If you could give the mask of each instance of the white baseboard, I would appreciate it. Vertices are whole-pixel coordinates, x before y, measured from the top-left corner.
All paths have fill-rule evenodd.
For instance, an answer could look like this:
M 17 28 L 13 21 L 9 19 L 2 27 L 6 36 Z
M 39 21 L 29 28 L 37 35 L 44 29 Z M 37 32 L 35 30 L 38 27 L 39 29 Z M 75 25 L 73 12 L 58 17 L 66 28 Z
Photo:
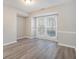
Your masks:
M 58 45 L 63 46 L 70 47 L 71 48 L 75 48 L 76 50 L 76 47 L 74 46 L 64 44 L 60 43 L 58 43 Z
M 12 42 L 11 42 L 3 44 L 3 46 L 9 45 L 17 42 L 18 41 L 14 41 Z
M 25 37 L 31 39 L 34 37 L 28 36 Z
M 29 39 L 33 38 L 30 36 L 24 36 L 22 37 L 18 37 L 17 39 L 29 38 Z
M 16 39 L 22 39 L 27 37 L 25 36 L 21 36 L 23 37 L 19 37 Z

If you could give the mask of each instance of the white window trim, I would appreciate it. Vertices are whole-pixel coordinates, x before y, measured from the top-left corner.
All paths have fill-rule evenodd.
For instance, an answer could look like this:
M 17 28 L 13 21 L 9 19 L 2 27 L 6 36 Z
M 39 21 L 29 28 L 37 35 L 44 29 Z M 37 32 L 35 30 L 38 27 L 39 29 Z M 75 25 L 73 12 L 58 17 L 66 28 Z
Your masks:
M 51 12 L 49 13 L 38 14 L 31 17 L 31 23 L 34 23 L 33 22 L 34 18 L 37 17 L 50 15 L 57 15 L 56 24 L 56 36 L 52 38 L 57 38 L 57 22 L 59 13 L 57 12 Z M 32 24 L 31 25 L 31 33 L 33 33 L 32 26 Z M 33 37 L 32 36 L 32 38 L 33 38 Z

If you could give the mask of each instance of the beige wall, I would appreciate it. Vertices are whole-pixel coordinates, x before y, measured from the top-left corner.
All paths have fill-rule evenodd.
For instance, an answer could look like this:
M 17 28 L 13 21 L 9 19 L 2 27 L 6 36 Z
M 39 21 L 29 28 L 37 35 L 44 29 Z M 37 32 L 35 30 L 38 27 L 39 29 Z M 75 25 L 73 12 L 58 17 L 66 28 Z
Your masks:
M 4 45 L 14 42 L 17 40 L 17 26 L 16 22 L 17 18 L 17 16 L 16 18 L 17 14 L 20 14 L 24 16 L 27 16 L 27 14 L 19 10 L 12 7 L 10 7 L 6 5 L 4 6 L 3 7 L 3 17 L 4 15 L 3 20 L 3 41 Z
M 5 5 L 3 12 L 4 13 L 3 16 L 4 16 L 3 19 L 4 19 L 3 22 L 3 32 L 4 30 L 3 36 L 4 34 L 3 39 L 3 43 L 6 44 L 7 43 L 16 41 L 16 15 L 14 11 L 15 10 L 9 7 L 6 7 Z
M 21 16 L 17 16 L 17 38 L 20 39 L 26 36 L 26 17 Z
M 70 2 L 59 5 L 49 8 L 42 10 L 33 11 L 30 15 L 28 22 L 27 20 L 28 24 L 28 32 L 26 33 L 30 33 L 26 36 L 31 36 L 31 30 L 30 32 L 31 28 L 31 18 L 32 16 L 46 13 L 54 12 L 58 12 L 59 15 L 58 16 L 57 24 L 58 32 L 57 30 L 58 34 L 57 33 L 58 37 L 57 38 L 59 43 L 62 44 L 70 46 L 75 47 L 76 43 L 75 45 L 76 41 L 75 43 L 76 39 L 76 32 L 75 34 L 76 30 L 76 24 L 75 11 L 75 1 L 70 1 Z M 27 30 L 27 29 L 26 28 L 26 30 Z

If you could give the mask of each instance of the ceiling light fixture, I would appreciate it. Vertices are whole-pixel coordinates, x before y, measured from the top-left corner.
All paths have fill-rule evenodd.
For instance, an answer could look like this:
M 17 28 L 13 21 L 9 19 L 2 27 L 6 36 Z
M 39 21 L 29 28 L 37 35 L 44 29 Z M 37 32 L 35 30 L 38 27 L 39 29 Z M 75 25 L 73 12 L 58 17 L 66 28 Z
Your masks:
M 32 0 L 25 0 L 25 3 L 29 5 L 30 5 Z

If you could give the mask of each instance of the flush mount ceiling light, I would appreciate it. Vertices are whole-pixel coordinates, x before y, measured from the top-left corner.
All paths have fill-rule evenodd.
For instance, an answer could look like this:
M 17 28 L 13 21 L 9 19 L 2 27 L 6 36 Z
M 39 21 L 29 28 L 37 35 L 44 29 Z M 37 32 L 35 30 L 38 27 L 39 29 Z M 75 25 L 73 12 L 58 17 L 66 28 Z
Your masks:
M 25 0 L 25 3 L 28 5 L 30 5 L 32 0 Z

